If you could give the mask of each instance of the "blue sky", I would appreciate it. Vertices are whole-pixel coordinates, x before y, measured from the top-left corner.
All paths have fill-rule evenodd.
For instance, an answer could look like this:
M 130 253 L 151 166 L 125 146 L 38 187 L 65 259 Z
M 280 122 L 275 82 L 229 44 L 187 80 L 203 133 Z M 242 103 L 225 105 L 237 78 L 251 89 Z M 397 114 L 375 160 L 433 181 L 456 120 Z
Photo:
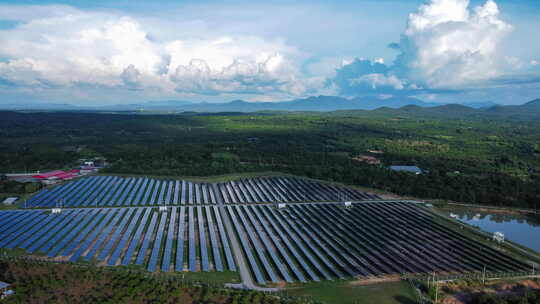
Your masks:
M 540 1 L 528 0 L 469 1 L 465 0 L 382 1 L 140 1 L 25 1 L 0 1 L 0 103 L 57 102 L 89 105 L 94 104 L 129 103 L 151 100 L 181 100 L 217 102 L 241 99 L 252 101 L 280 101 L 316 95 L 363 96 L 412 96 L 434 102 L 452 102 L 493 101 L 506 104 L 518 104 L 540 97 L 540 39 L 536 38 L 540 22 Z

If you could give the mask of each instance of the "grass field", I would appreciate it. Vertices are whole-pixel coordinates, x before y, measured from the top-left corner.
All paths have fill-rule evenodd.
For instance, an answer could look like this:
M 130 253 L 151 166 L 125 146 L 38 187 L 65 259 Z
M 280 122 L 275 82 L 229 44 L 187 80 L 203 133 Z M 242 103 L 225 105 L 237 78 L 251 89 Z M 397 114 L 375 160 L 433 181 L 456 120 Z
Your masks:
M 412 304 L 416 303 L 414 291 L 408 283 L 404 282 L 392 282 L 369 285 L 353 285 L 351 281 L 327 281 L 325 282 L 306 284 L 301 287 L 288 289 L 289 293 L 294 296 L 310 296 L 315 300 L 330 304 L 355 304 L 359 303 L 364 304 Z

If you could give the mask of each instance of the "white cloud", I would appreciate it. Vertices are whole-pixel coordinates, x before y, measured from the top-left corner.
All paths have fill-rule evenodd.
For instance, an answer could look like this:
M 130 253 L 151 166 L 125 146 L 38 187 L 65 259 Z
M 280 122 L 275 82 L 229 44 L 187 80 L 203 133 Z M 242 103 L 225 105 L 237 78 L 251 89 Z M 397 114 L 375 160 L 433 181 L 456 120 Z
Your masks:
M 530 65 L 532 66 L 536 66 L 540 65 L 540 62 L 537 60 L 531 60 Z
M 351 85 L 355 85 L 366 84 L 370 86 L 374 91 L 378 88 L 385 87 L 390 87 L 396 90 L 402 90 L 404 87 L 404 83 L 394 75 L 387 75 L 379 73 L 375 73 L 371 74 L 362 75 L 361 77 L 350 80 Z
M 407 28 L 403 34 L 399 46 L 401 53 L 396 62 L 396 68 L 400 70 L 400 76 L 409 78 L 413 82 L 423 83 L 432 88 L 455 88 L 466 87 L 498 76 L 502 73 L 504 57 L 497 51 L 501 40 L 512 30 L 512 26 L 500 19 L 498 6 L 494 1 L 489 0 L 480 6 L 470 9 L 468 0 L 432 0 L 418 8 L 417 12 L 409 15 Z
M 266 39 L 256 36 L 198 33 L 198 37 L 187 37 L 183 35 L 158 40 L 160 28 L 150 21 L 151 26 L 133 17 L 110 13 L 81 11 L 70 7 L 58 6 L 5 6 L 10 14 L 21 17 L 24 22 L 11 29 L 0 30 L 0 58 L 7 58 L 0 62 L 0 80 L 20 86 L 34 88 L 72 88 L 80 86 L 101 87 L 120 90 L 160 90 L 167 94 L 183 93 L 188 94 L 206 94 L 210 95 L 277 92 L 285 96 L 299 96 L 312 89 L 306 86 L 316 83 L 300 74 L 295 63 L 301 53 L 282 39 Z

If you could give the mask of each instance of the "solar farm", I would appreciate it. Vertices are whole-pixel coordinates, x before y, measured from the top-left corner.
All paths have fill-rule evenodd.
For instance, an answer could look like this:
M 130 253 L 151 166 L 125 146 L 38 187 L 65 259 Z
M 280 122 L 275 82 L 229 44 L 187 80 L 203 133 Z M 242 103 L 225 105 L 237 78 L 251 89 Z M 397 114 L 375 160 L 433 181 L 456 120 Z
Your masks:
M 101 266 L 122 266 L 135 265 L 152 272 L 209 272 L 238 271 L 240 267 L 247 267 L 255 283 L 262 285 L 285 282 L 289 283 L 404 274 L 447 273 L 497 272 L 527 271 L 530 266 L 504 253 L 467 237 L 440 224 L 435 215 L 414 203 L 403 201 L 386 201 L 375 195 L 348 188 L 292 177 L 271 177 L 246 179 L 216 184 L 139 178 L 128 178 L 108 176 L 93 176 L 59 186 L 39 193 L 29 200 L 27 207 L 32 209 L 0 212 L 0 248 L 24 250 L 27 255 L 45 257 L 58 261 L 75 262 L 94 262 Z M 57 206 L 59 200 L 64 208 L 59 213 L 47 208 Z M 241 265 L 238 261 L 239 254 L 246 262 Z M 343 204 L 344 200 L 353 201 L 350 205 Z
M 379 199 L 379 196 L 351 189 L 312 181 L 305 179 L 286 177 L 274 177 L 243 179 L 224 183 L 195 183 L 183 180 L 167 180 L 144 178 L 127 178 L 115 176 L 92 176 L 59 186 L 50 191 L 46 189 L 39 193 L 27 202 L 27 207 L 53 207 L 57 206 L 70 207 L 129 206 L 222 204 L 277 202 L 327 201 Z

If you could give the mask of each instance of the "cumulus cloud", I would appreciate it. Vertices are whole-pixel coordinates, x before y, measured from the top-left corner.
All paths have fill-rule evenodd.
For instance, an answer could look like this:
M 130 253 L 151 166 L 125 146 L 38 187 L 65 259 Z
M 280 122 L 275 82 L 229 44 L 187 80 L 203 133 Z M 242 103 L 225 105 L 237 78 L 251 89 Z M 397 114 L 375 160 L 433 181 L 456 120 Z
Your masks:
M 509 69 L 519 69 L 521 64 L 517 58 L 505 56 L 499 52 L 499 45 L 503 38 L 512 30 L 512 26 L 501 19 L 497 4 L 490 0 L 479 6 L 471 8 L 468 0 L 431 0 L 419 7 L 417 11 L 409 15 L 406 29 L 402 34 L 399 43 L 390 43 L 389 47 L 400 52 L 393 64 L 386 66 L 379 58 L 373 61 L 365 60 L 357 60 L 337 70 L 336 76 L 331 82 L 337 85 L 342 93 L 347 95 L 377 93 L 410 94 L 418 94 L 418 90 L 458 90 L 480 84 L 500 76 Z
M 395 64 L 397 69 L 401 69 L 401 76 L 426 85 L 432 88 L 451 88 L 460 87 L 497 77 L 501 74 L 501 55 L 498 51 L 498 47 L 501 41 L 510 31 L 512 27 L 501 19 L 497 4 L 491 0 L 470 10 L 468 0 L 433 0 L 421 6 L 416 13 L 410 14 L 407 27 L 401 38 L 399 45 L 400 54 Z
M 168 94 L 174 93 L 216 95 L 232 93 L 239 94 L 276 92 L 286 96 L 297 96 L 309 91 L 313 81 L 301 75 L 294 63 L 300 52 L 280 39 L 267 40 L 260 37 L 240 35 L 234 36 L 213 35 L 209 33 L 195 37 L 170 37 L 158 40 L 152 31 L 160 29 L 146 26 L 135 18 L 111 13 L 82 11 L 69 7 L 50 7 L 54 14 L 44 6 L 30 7 L 8 7 L 12 14 L 21 15 L 24 21 L 13 28 L 0 30 L 0 66 L 0 78 L 4 86 L 8 84 L 31 88 L 53 88 L 99 87 L 121 90 L 160 90 Z M 36 10 L 44 15 L 29 13 Z

